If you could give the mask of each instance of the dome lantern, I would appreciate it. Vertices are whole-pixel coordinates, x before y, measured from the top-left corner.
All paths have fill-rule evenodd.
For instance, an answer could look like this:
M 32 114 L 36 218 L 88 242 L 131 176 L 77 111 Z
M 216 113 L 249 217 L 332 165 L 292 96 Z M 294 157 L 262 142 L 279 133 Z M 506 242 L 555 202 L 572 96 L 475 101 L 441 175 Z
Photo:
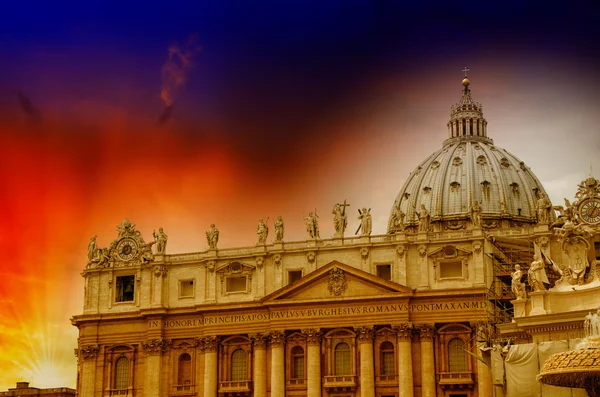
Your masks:
M 469 137 L 478 137 L 487 138 L 487 121 L 483 118 L 482 107 L 480 103 L 474 102 L 471 96 L 471 90 L 469 89 L 470 81 L 467 77 L 468 67 L 462 70 L 466 73 L 462 83 L 464 87 L 461 100 L 456 104 L 451 107 L 451 118 L 447 125 L 448 129 L 449 139 Z

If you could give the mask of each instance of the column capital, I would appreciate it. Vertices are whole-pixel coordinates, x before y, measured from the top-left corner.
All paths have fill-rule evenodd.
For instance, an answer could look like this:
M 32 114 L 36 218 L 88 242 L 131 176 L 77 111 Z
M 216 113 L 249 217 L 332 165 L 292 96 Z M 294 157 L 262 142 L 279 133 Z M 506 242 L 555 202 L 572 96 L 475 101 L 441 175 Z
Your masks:
M 357 338 L 359 343 L 372 343 L 373 338 L 374 334 L 374 326 L 355 326 L 354 329 L 357 334 Z
M 284 346 L 285 342 L 285 331 L 272 331 L 269 336 L 270 336 L 270 345 L 273 347 L 280 347 Z
M 392 329 L 396 331 L 397 335 L 397 339 L 399 342 L 404 341 L 411 341 L 414 329 L 413 325 L 411 322 L 405 323 L 407 324 L 392 325 Z
M 144 351 L 145 355 L 161 355 L 164 353 L 172 346 L 171 342 L 163 339 L 155 338 L 157 339 L 152 339 L 145 341 L 141 343 L 143 351 Z
M 308 345 L 320 345 L 322 332 L 321 332 L 320 328 L 309 328 L 307 329 L 302 329 L 301 332 L 306 336 Z
M 433 324 L 422 324 L 417 327 L 420 333 L 420 337 L 421 341 L 432 341 L 435 333 L 435 328 Z
M 252 334 L 249 334 L 249 338 L 252 340 L 254 348 L 257 349 L 266 349 L 267 344 L 269 336 L 267 333 L 256 333 Z
M 82 345 L 77 349 L 75 351 L 75 355 L 83 360 L 92 359 L 94 359 L 97 355 L 100 349 L 101 348 L 97 345 Z
M 202 337 L 201 342 L 202 350 L 207 353 L 213 352 L 217 352 L 218 348 L 218 345 L 220 340 L 218 336 L 207 336 L 203 338 Z

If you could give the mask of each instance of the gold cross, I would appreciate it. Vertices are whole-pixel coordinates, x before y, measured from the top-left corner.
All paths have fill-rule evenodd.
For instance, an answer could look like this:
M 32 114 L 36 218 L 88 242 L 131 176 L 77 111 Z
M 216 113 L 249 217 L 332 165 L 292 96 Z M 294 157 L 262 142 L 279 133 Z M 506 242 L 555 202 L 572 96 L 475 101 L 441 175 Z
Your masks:
M 465 74 L 465 79 L 467 76 L 467 72 L 471 70 L 466 67 L 462 70 Z

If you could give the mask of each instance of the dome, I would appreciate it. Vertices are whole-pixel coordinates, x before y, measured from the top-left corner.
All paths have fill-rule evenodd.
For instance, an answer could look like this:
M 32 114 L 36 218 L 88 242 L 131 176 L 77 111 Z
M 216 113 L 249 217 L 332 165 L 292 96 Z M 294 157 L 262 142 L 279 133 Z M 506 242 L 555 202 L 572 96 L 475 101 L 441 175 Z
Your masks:
M 468 84 L 464 85 L 461 101 L 451 108 L 451 118 L 448 124 L 449 138 L 444 141 L 442 148 L 425 159 L 410 175 L 396 198 L 390 215 L 389 230 L 391 232 L 418 224 L 418 213 L 422 203 L 430 214 L 431 222 L 442 221 L 442 229 L 462 229 L 470 225 L 472 208 L 480 208 L 480 226 L 489 229 L 502 226 L 502 219 L 520 223 L 537 223 L 538 200 L 547 199 L 547 206 L 551 205 L 542 184 L 525 163 L 508 151 L 494 145 L 492 140 L 487 137 L 487 123 L 483 116 L 481 104 L 473 102 Z M 398 218 L 398 208 L 403 219 L 400 223 L 394 220 Z M 549 217 L 553 217 L 552 210 Z

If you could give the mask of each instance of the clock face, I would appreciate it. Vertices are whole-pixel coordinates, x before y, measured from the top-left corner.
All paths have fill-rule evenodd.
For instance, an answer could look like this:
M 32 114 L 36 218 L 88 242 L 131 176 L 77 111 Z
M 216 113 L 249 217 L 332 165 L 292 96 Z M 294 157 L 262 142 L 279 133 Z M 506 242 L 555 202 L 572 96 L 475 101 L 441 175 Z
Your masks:
M 600 199 L 588 199 L 581 204 L 579 208 L 579 215 L 583 221 L 589 224 L 596 224 L 600 223 Z
M 117 252 L 120 258 L 125 261 L 130 260 L 134 257 L 137 251 L 137 245 L 135 241 L 131 239 L 124 239 L 118 244 L 117 248 Z

